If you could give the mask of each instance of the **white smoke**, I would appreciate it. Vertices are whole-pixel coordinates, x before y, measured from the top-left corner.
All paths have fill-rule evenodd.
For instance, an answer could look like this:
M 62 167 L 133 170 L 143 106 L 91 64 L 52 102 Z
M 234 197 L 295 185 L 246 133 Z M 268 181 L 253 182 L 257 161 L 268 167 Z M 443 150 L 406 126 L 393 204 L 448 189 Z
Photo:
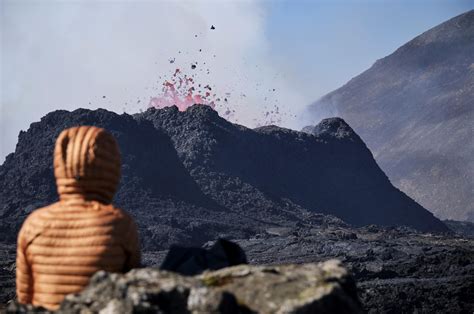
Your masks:
M 326 97 L 318 100 L 309 105 L 305 110 L 304 114 L 300 115 L 300 123 L 305 126 L 316 125 L 322 120 L 326 118 L 337 117 L 344 118 L 344 116 L 339 109 L 340 97 L 339 95 L 330 95 L 330 97 Z
M 264 112 L 275 113 L 277 105 L 280 126 L 296 127 L 297 121 L 294 116 L 309 102 L 285 77 L 282 69 L 272 61 L 272 53 L 265 37 L 266 8 L 261 2 L 229 1 L 169 1 L 117 2 L 1 1 L 1 71 L 0 162 L 14 149 L 19 131 L 27 129 L 30 123 L 37 121 L 45 114 L 55 109 L 104 108 L 117 112 L 133 113 L 146 109 L 149 99 L 159 93 L 164 79 L 178 67 L 195 74 L 198 82 L 212 85 L 216 94 L 228 97 L 228 107 L 237 111 L 231 119 L 245 125 L 252 126 L 268 121 Z M 191 70 L 190 64 L 198 62 L 196 70 Z M 220 110 L 227 110 L 224 102 Z M 210 29 L 213 24 L 216 30 Z

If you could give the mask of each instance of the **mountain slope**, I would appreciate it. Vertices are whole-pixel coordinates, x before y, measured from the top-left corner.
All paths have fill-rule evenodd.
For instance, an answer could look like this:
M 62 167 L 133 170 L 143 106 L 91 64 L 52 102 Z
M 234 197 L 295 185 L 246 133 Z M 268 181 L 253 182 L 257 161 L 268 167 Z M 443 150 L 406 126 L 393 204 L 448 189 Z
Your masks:
M 317 123 L 319 118 L 327 112 L 335 113 L 346 120 L 364 140 L 373 152 L 376 160 L 389 177 L 392 183 L 439 217 L 454 219 L 474 219 L 474 15 L 474 9 L 435 27 L 412 40 L 398 49 L 392 54 L 378 61 L 369 69 L 351 80 L 347 84 L 323 97 L 309 107 Z
M 390 225 L 406 225 L 425 231 L 445 231 L 446 227 L 418 204 L 392 186 L 387 178 L 377 165 L 370 152 L 362 141 L 344 121 L 338 118 L 323 121 L 319 129 L 324 131 L 308 134 L 272 126 L 263 127 L 253 130 L 231 123 L 220 117 L 211 108 L 204 106 L 193 106 L 185 112 L 179 112 L 175 107 L 158 110 L 151 108 L 143 113 L 134 116 L 139 120 L 151 120 L 156 127 L 170 136 L 181 160 L 203 192 L 220 205 L 236 212 L 244 212 L 260 219 L 279 211 L 284 216 L 293 215 L 302 208 L 308 211 L 334 215 L 352 224 L 359 225 L 373 224 Z M 342 126 L 344 132 L 334 133 L 331 129 Z

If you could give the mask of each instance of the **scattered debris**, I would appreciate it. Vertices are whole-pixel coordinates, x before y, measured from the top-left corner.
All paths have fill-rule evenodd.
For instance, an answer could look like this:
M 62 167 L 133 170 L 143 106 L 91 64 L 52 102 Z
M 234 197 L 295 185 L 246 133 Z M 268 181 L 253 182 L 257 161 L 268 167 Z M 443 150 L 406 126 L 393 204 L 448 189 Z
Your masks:
M 208 105 L 217 110 L 223 117 L 232 121 L 236 122 L 235 110 L 226 109 L 221 106 L 231 103 L 231 93 L 238 92 L 233 90 L 223 93 L 210 92 L 214 89 L 208 84 L 205 85 L 200 83 L 194 86 L 194 78 L 198 77 L 197 75 L 205 74 L 210 75 L 211 69 L 203 67 L 197 68 L 198 62 L 194 62 L 190 64 L 191 70 L 198 71 L 188 75 L 184 74 L 180 68 L 176 68 L 172 74 L 171 78 L 166 79 L 166 75 L 159 76 L 158 86 L 150 89 L 158 91 L 159 95 L 151 97 L 148 106 L 150 107 L 161 108 L 176 105 L 182 112 L 195 103 Z M 259 115 L 253 119 L 257 126 L 261 126 L 275 124 L 281 124 L 283 118 L 293 116 L 291 112 L 280 112 L 278 107 L 273 108 L 273 104 L 279 103 L 277 99 L 269 94 L 263 98 L 266 104 L 272 103 L 271 108 L 263 107 Z M 256 83 L 256 91 L 262 91 L 275 92 L 276 88 L 261 89 L 266 84 Z M 240 101 L 251 96 L 251 94 L 241 91 L 236 95 L 240 95 Z M 176 63 L 176 58 L 169 59 L 170 64 Z M 188 54 L 188 52 L 179 50 L 178 53 Z M 202 53 L 202 47 L 197 50 Z M 238 102 L 232 105 L 239 106 Z M 216 29 L 213 24 L 211 29 Z M 198 38 L 198 33 L 193 36 Z M 216 53 L 211 56 L 216 58 Z M 201 60 L 204 65 L 207 63 Z M 200 81 L 203 78 L 199 77 Z M 254 65 L 258 68 L 260 66 Z

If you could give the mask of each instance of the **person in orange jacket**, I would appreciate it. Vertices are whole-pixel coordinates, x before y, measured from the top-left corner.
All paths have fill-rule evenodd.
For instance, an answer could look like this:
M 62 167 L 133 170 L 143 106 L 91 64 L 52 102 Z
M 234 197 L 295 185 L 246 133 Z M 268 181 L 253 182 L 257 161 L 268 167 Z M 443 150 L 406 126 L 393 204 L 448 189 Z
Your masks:
M 118 145 L 113 136 L 103 129 L 89 126 L 80 126 L 64 130 L 57 139 L 54 152 L 54 169 L 59 197 L 59 201 L 49 206 L 36 210 L 27 217 L 18 235 L 16 267 L 16 289 L 18 301 L 25 304 L 31 304 L 53 310 L 58 309 L 61 302 L 67 294 L 79 292 L 87 285 L 91 276 L 98 270 L 113 272 L 125 272 L 140 265 L 140 252 L 137 228 L 132 218 L 122 210 L 114 207 L 111 203 L 120 179 L 121 160 Z

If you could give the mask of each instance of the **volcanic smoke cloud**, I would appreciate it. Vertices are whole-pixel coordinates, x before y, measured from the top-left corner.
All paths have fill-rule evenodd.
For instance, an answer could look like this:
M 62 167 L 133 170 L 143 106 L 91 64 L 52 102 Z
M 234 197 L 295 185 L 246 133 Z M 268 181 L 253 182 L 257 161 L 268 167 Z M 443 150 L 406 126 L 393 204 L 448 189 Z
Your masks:
M 151 88 L 156 91 L 149 98 L 148 107 L 160 108 L 175 106 L 182 111 L 195 104 L 210 106 L 226 119 L 237 123 L 241 122 L 246 125 L 256 127 L 273 124 L 281 125 L 283 121 L 297 117 L 289 108 L 280 108 L 280 100 L 289 103 L 287 98 L 280 94 L 281 85 L 276 88 L 279 83 L 278 74 L 274 75 L 273 79 L 268 78 L 272 76 L 262 76 L 262 64 L 256 63 L 251 67 L 243 57 L 223 66 L 226 56 L 222 57 L 218 50 L 213 49 L 209 38 L 213 38 L 222 31 L 213 24 L 207 27 L 207 31 L 192 35 L 188 34 L 188 41 L 195 44 L 194 49 L 191 50 L 184 46 L 175 52 L 172 57 L 167 60 L 167 67 L 161 67 L 158 85 Z M 216 80 L 219 76 L 226 78 Z M 238 118 L 244 118 L 240 122 Z M 292 103 L 297 100 L 291 99 Z M 242 69 L 247 69 L 243 73 Z
M 258 1 L 222 1 L 218 2 L 200 1 L 145 1 L 138 4 L 125 1 L 113 2 L 69 2 L 43 1 L 34 5 L 29 2 L 7 1 L 2 7 L 2 30 L 6 30 L 2 42 L 4 61 L 1 77 L 8 78 L 2 86 L 3 108 L 0 129 L 0 164 L 7 154 L 14 151 L 19 131 L 28 129 L 30 123 L 55 110 L 95 109 L 100 108 L 132 114 L 151 106 L 177 105 L 182 111 L 191 103 L 197 102 L 212 106 L 227 120 L 251 127 L 276 122 L 275 105 L 279 107 L 282 126 L 293 128 L 301 127 L 294 115 L 315 97 L 305 97 L 281 61 L 274 60 L 265 32 L 267 7 Z M 185 74 L 194 81 L 184 81 Z M 181 71 L 173 77 L 177 67 Z M 181 87 L 178 78 L 183 79 Z M 205 89 L 206 84 L 213 90 Z

